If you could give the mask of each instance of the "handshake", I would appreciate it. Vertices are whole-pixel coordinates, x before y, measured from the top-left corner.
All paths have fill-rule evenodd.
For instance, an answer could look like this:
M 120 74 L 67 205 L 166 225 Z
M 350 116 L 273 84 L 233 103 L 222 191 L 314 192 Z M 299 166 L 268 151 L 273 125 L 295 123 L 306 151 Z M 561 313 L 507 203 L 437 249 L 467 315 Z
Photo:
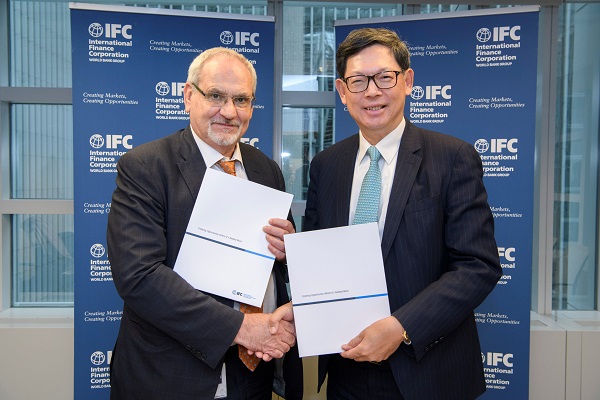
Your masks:
M 296 338 L 293 311 L 291 302 L 290 302 L 278 308 L 271 314 L 256 313 L 250 314 L 244 314 L 244 320 L 234 340 L 234 342 L 247 348 L 249 354 L 254 354 L 259 358 L 267 362 L 274 358 L 280 358 L 294 346 Z

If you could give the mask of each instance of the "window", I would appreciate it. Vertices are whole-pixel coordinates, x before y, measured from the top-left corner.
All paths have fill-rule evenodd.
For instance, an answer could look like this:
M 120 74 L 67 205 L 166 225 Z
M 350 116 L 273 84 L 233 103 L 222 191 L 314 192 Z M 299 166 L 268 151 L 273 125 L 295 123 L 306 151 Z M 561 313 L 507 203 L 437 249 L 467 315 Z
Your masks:
M 284 124 L 282 132 L 283 140 L 282 162 L 281 166 L 286 183 L 286 190 L 294 195 L 294 201 L 303 205 L 308 187 L 309 177 L 309 163 L 316 154 L 333 144 L 333 134 L 334 108 L 297 108 L 285 107 L 282 112 Z M 303 222 L 303 212 L 294 215 L 297 231 L 301 231 Z
M 45 98 L 52 97 L 53 88 L 71 87 L 70 29 L 68 3 L 9 1 L 9 7 L 10 57 L 7 56 L 10 86 L 17 88 L 16 97 L 26 99 L 24 105 L 19 99 L 2 106 L 8 108 L 9 140 L 2 141 L 10 144 L 8 153 L 10 162 L 2 166 L 4 197 L 10 198 L 6 203 L 20 210 L 3 219 L 4 232 L 10 232 L 10 237 L 4 237 L 2 251 L 10 254 L 12 274 L 10 304 L 15 307 L 26 306 L 73 305 L 73 214 L 62 214 L 65 202 L 73 199 L 73 182 L 72 113 L 70 105 L 60 104 L 61 99 L 54 99 L 47 105 Z M 7 133 L 2 131 L 2 137 L 6 139 Z M 8 282 L 2 282 L 4 290 Z
M 73 215 L 23 215 L 17 214 L 12 217 L 13 295 L 13 306 L 56 306 L 73 305 L 73 275 L 74 271 L 73 252 Z
M 334 90 L 335 72 L 335 46 L 334 21 L 376 17 L 381 17 L 401 15 L 402 6 L 387 4 L 365 3 L 366 4 L 354 3 L 350 5 L 313 2 L 314 3 L 284 2 L 284 18 L 283 29 L 284 33 L 283 68 L 283 90 L 300 91 Z
M 21 104 L 13 104 L 11 108 L 11 152 L 10 156 L 11 164 L 11 199 L 73 199 L 73 150 L 72 107 L 67 105 Z
M 593 310 L 597 308 L 598 290 L 598 153 L 600 97 L 598 83 L 600 71 L 600 29 L 596 22 L 600 16 L 600 3 L 568 3 L 561 6 L 559 21 L 557 95 L 558 101 L 557 110 L 555 156 L 553 252 L 552 285 L 552 310 Z

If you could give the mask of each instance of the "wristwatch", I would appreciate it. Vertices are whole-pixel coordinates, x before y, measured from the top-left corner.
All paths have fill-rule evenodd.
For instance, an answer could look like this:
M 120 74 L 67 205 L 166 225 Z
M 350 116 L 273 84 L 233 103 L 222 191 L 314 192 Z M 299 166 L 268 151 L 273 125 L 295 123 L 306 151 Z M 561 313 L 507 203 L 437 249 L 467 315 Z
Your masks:
M 403 342 L 407 345 L 411 345 L 412 342 L 411 341 L 408 335 L 406 330 L 404 330 L 403 335 Z

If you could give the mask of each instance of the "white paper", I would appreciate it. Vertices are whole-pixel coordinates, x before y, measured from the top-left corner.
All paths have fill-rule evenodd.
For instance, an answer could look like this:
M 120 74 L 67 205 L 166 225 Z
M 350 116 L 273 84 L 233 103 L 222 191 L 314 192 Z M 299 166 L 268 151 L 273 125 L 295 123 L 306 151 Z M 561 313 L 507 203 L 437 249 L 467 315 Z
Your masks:
M 341 345 L 347 343 L 369 325 L 378 320 L 390 316 L 390 311 L 377 222 L 294 234 L 284 236 L 298 345 L 301 357 L 342 352 Z
M 226 370 L 226 365 L 227 364 L 223 363 L 222 369 L 220 377 L 220 381 L 217 387 L 216 393 L 214 398 L 217 399 L 226 398 L 227 396 L 227 391 Z
M 212 169 L 207 169 L 175 264 L 174 270 L 197 289 L 255 306 L 261 307 L 275 257 L 268 249 L 268 245 L 263 228 L 271 218 L 286 219 L 291 206 L 293 195 Z

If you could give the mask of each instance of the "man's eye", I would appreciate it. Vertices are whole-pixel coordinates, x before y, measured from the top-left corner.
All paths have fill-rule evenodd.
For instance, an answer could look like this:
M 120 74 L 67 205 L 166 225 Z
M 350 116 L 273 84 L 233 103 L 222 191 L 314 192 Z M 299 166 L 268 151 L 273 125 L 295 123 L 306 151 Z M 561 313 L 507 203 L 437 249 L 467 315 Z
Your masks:
M 223 96 L 217 93 L 209 93 L 208 95 L 210 99 L 217 101 L 221 101 L 223 98 Z
M 365 81 L 365 77 L 353 77 L 349 79 L 349 83 L 353 85 L 357 85 L 361 84 Z
M 234 100 L 235 103 L 239 105 L 246 105 L 248 103 L 249 99 L 245 97 L 235 97 Z

